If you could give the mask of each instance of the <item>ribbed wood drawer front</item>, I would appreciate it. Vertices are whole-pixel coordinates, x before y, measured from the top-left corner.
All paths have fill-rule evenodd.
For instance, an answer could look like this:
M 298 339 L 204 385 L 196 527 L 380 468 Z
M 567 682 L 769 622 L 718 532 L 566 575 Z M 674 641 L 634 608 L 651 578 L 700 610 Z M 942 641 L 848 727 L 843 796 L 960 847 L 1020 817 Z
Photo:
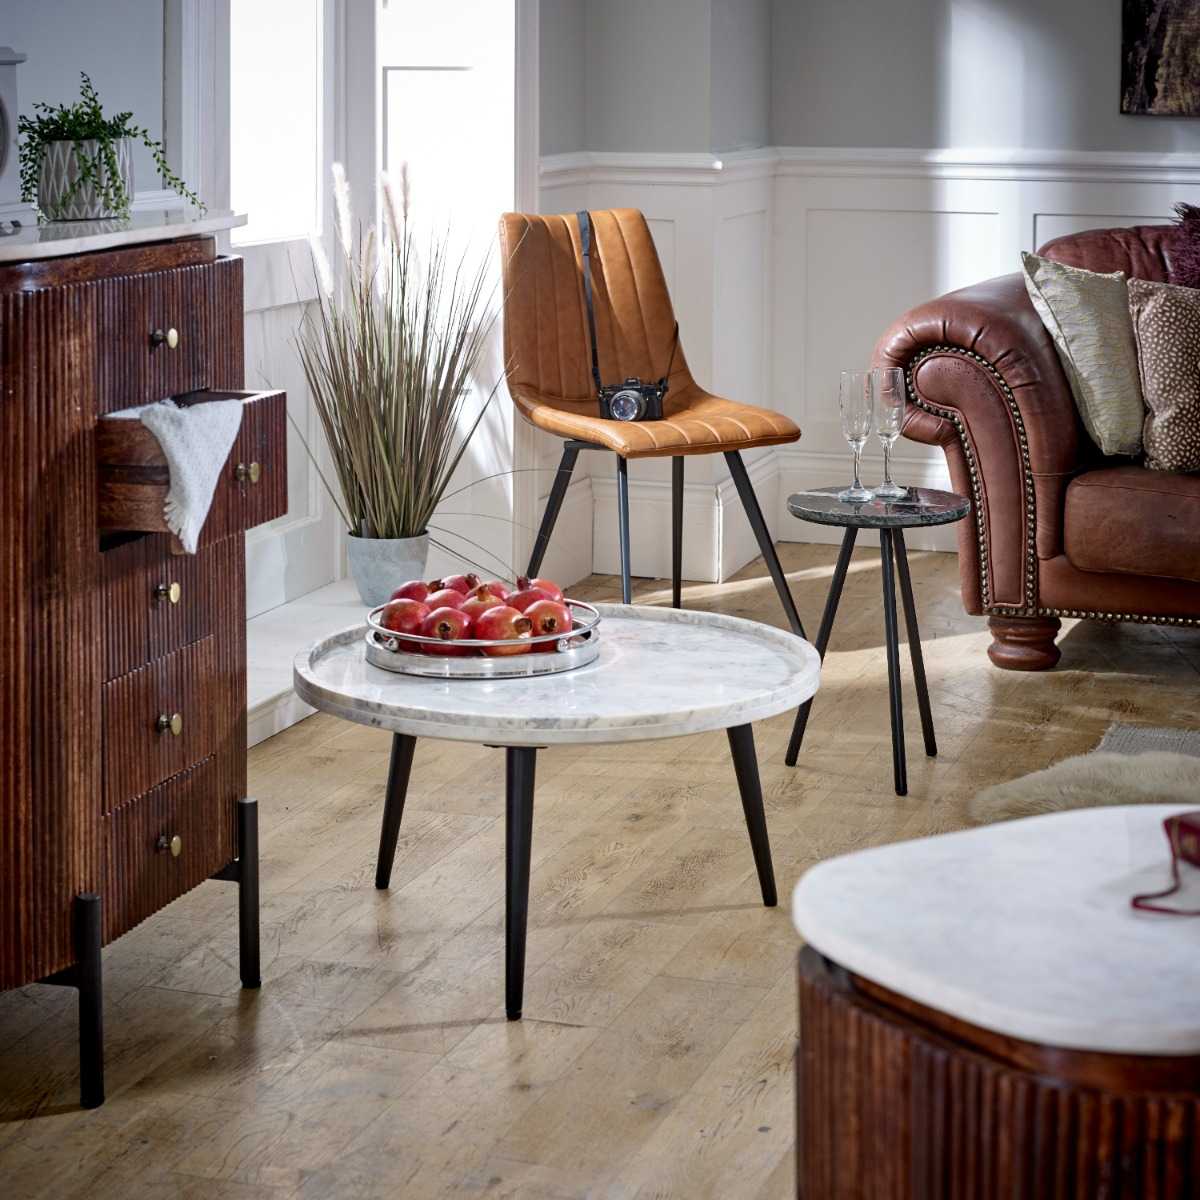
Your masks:
M 146 536 L 117 546 L 102 553 L 102 617 L 105 641 L 105 680 L 111 680 L 212 633 L 214 573 L 210 554 L 203 550 L 198 555 L 177 555 L 170 553 L 170 539 L 163 536 Z
M 214 746 L 213 694 L 220 682 L 216 676 L 215 645 L 210 636 L 150 664 L 106 683 L 102 689 L 104 808 L 107 812 L 211 754 Z
M 131 927 L 204 880 L 234 858 L 232 801 L 220 794 L 212 757 L 199 763 L 104 817 L 104 916 L 106 941 Z M 178 854 L 171 853 L 173 838 L 178 838 Z
M 214 528 L 214 536 L 243 531 L 284 515 L 287 510 L 287 463 L 286 394 L 282 392 L 267 392 L 250 396 L 245 403 L 241 427 L 221 480 L 217 486 L 209 519 Z

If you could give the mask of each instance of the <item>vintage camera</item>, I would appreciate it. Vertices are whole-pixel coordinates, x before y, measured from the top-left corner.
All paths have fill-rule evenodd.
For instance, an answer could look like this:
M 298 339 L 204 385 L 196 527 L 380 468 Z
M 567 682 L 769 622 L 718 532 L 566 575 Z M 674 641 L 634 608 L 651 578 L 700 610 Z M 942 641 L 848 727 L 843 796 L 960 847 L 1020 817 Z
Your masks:
M 663 398 L 666 391 L 665 380 L 658 383 L 644 383 L 635 377 L 629 377 L 622 384 L 599 388 L 600 416 L 604 419 L 624 421 L 661 420 L 663 416 Z

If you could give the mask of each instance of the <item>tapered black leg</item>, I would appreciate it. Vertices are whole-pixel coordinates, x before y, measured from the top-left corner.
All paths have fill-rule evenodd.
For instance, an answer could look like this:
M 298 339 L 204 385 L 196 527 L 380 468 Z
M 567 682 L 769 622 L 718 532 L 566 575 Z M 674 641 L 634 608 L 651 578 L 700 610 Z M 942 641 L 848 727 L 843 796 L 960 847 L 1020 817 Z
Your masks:
M 886 647 L 889 681 L 891 726 L 895 787 L 896 795 L 907 795 L 907 787 L 897 620 L 893 558 L 892 529 L 880 529 L 882 581 Z
M 672 603 L 674 608 L 681 608 L 682 549 L 683 525 L 684 471 L 685 458 L 680 455 L 672 458 Z
M 622 583 L 622 599 L 625 604 L 631 603 L 630 529 L 629 521 L 628 474 L 628 462 L 623 456 L 617 455 L 617 477 L 619 542 Z
M 797 636 L 805 637 L 804 629 L 797 610 L 743 461 L 739 452 L 731 451 L 724 453 L 736 488 L 792 630 Z
M 76 963 L 74 971 L 74 982 L 78 990 L 80 1080 L 80 1103 L 83 1108 L 94 1108 L 103 1104 L 105 1097 L 101 948 L 102 937 L 101 898 L 95 893 L 81 893 L 75 899 L 73 916 Z
M 777 896 L 752 727 L 748 724 L 726 729 L 758 876 L 764 905 L 770 907 L 777 906 Z
M 936 742 L 912 585 L 902 529 L 896 528 L 894 532 L 896 563 L 918 704 L 926 753 L 931 757 L 937 754 Z
M 506 1013 L 509 1020 L 519 1020 L 522 1012 L 532 833 L 536 748 L 510 747 L 506 751 Z
M 376 888 L 385 890 L 389 885 L 411 770 L 416 741 L 415 737 L 396 733 L 393 736 L 376 873 Z
M 257 801 L 252 798 L 243 798 L 238 801 L 237 816 L 239 857 L 238 862 L 239 947 L 240 975 L 243 988 L 252 989 L 261 987 L 259 867 L 259 838 Z
M 578 446 L 567 443 L 564 448 L 539 529 L 526 574 L 532 577 L 538 574 L 567 491 L 579 451 Z
M 850 526 L 846 528 L 820 625 L 815 646 L 822 661 L 825 654 L 856 540 L 857 528 Z M 802 743 L 812 703 L 811 698 L 799 707 L 795 720 L 785 759 L 786 765 L 795 766 Z

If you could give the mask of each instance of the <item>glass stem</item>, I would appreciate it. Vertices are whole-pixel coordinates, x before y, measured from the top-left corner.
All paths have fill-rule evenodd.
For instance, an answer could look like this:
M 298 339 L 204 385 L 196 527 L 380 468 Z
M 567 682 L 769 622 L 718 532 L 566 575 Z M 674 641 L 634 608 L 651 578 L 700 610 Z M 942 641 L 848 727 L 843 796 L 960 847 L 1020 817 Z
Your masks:
M 890 467 L 891 442 L 885 442 L 883 447 L 884 453 L 884 466 L 883 481 L 885 485 L 891 486 Z
M 854 450 L 854 486 L 856 489 L 861 488 L 860 477 L 861 447 L 855 445 Z

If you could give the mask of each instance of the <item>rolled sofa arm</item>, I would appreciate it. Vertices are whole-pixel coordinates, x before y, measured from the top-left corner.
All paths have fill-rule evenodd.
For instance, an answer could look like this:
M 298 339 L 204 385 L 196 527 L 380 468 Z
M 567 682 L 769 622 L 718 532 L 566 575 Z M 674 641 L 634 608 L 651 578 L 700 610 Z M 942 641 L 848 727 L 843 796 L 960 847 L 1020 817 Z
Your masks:
M 966 611 L 1001 615 L 1032 611 L 1038 607 L 1037 562 L 1061 553 L 1063 504 L 1066 485 L 1079 466 L 1082 432 L 1069 386 L 1053 345 L 1027 295 L 1021 275 L 1014 273 L 962 289 L 911 309 L 886 332 L 875 347 L 874 365 L 901 367 L 907 374 L 909 404 L 903 431 L 909 439 L 943 447 L 955 489 L 972 497 L 974 520 L 959 524 L 960 567 Z

